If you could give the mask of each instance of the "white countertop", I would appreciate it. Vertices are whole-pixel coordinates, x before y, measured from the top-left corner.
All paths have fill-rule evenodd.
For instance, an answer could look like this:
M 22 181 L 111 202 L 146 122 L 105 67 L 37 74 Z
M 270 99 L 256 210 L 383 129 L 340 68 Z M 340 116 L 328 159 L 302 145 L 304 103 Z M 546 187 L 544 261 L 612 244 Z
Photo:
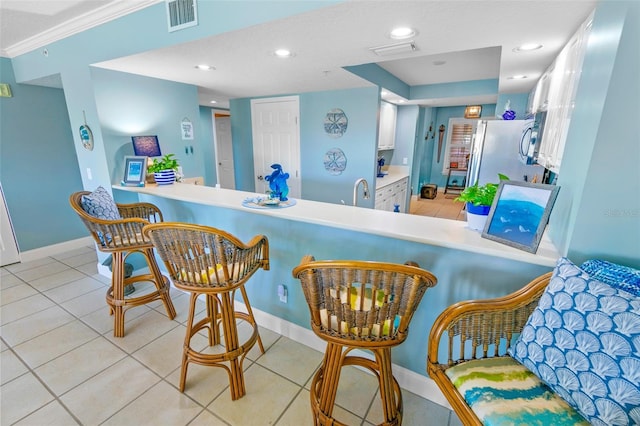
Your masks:
M 383 187 L 394 183 L 400 180 L 409 176 L 408 168 L 400 166 L 390 166 L 387 170 L 383 170 L 383 173 L 385 173 L 385 176 L 376 178 L 376 189 L 379 189 Z
M 481 234 L 466 227 L 467 222 L 406 214 L 402 214 L 359 207 L 304 200 L 296 200 L 296 205 L 286 208 L 262 209 L 253 209 L 242 206 L 242 202 L 248 197 L 265 196 L 261 194 L 196 185 L 175 183 L 171 185 L 148 185 L 144 187 L 129 187 L 113 185 L 113 189 L 144 194 L 210 206 L 233 209 L 259 215 L 271 216 L 285 219 L 371 234 L 447 248 L 466 251 L 539 265 L 554 267 L 560 255 L 545 231 L 536 255 L 493 241 L 481 238 Z

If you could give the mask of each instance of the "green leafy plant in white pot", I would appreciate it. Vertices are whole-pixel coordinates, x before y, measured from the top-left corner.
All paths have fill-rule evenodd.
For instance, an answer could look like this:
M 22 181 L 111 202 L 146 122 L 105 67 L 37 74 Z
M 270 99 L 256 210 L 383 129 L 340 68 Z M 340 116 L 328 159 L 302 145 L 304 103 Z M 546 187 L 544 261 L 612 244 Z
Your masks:
M 154 179 L 158 185 L 162 185 L 171 184 L 176 181 L 176 174 L 178 170 L 179 164 L 174 154 L 168 154 L 158 159 L 154 159 L 152 163 L 148 168 L 148 172 L 154 174 Z
M 481 186 L 477 184 L 468 187 L 463 190 L 454 201 L 466 202 L 467 220 L 467 224 L 470 229 L 483 231 L 492 204 L 496 195 L 499 184 L 493 183 L 487 183 Z M 506 175 L 498 174 L 499 180 L 510 180 Z

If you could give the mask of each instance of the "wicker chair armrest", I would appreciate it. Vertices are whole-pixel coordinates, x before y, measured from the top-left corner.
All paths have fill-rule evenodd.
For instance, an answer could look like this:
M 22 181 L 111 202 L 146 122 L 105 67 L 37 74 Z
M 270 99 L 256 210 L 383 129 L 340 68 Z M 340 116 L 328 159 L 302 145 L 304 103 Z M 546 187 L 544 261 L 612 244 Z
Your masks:
M 427 365 L 428 372 L 433 378 L 435 370 L 441 370 L 457 363 L 472 359 L 484 358 L 504 355 L 509 347 L 514 334 L 520 333 L 529 316 L 536 306 L 551 277 L 551 271 L 536 278 L 519 290 L 506 296 L 490 299 L 464 301 L 454 304 L 443 311 L 436 320 L 430 332 Z M 439 364 L 439 352 L 440 342 L 446 331 L 448 335 L 447 358 L 447 364 Z M 459 354 L 454 355 L 454 342 L 456 338 L 459 345 Z M 489 346 L 493 346 L 493 350 L 489 351 Z
M 247 244 L 242 247 L 243 250 L 252 250 L 257 252 L 257 255 L 260 260 L 261 266 L 264 270 L 270 270 L 269 255 L 269 245 L 267 237 L 263 235 L 255 235 Z
M 141 218 L 151 223 L 163 222 L 163 215 L 159 208 L 153 204 L 144 202 L 140 202 L 138 203 L 123 204 L 119 203 L 116 204 L 120 214 L 123 219 L 130 218 Z

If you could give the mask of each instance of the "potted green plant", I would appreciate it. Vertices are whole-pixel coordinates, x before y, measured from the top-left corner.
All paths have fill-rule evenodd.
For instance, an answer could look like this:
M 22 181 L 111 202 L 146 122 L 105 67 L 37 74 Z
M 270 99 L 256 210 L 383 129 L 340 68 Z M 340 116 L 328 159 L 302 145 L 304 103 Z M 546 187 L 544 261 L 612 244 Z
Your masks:
M 481 186 L 477 184 L 465 188 L 454 201 L 466 202 L 467 220 L 469 228 L 482 231 L 483 229 L 492 204 L 496 195 L 499 184 L 493 183 L 487 183 Z M 510 180 L 506 175 L 498 174 L 499 180 Z
M 170 184 L 176 181 L 176 173 L 178 170 L 179 164 L 174 154 L 167 154 L 159 159 L 154 159 L 152 163 L 148 168 L 148 172 L 154 174 L 155 181 L 159 185 Z

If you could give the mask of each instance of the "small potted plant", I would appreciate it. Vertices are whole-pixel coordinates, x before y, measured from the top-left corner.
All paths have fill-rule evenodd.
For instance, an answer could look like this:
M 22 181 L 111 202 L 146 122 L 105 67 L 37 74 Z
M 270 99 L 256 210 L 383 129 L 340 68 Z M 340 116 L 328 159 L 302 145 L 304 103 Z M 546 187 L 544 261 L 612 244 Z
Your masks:
M 481 186 L 476 183 L 475 185 L 466 187 L 454 201 L 466 202 L 467 220 L 468 226 L 472 229 L 482 231 L 494 199 L 496 195 L 499 184 L 493 183 L 487 183 Z M 509 180 L 507 176 L 502 174 L 498 174 L 500 181 Z
M 148 168 L 148 172 L 154 174 L 155 181 L 159 185 L 170 184 L 176 181 L 176 175 L 179 165 L 174 154 L 168 154 L 158 159 L 154 159 L 152 163 Z

